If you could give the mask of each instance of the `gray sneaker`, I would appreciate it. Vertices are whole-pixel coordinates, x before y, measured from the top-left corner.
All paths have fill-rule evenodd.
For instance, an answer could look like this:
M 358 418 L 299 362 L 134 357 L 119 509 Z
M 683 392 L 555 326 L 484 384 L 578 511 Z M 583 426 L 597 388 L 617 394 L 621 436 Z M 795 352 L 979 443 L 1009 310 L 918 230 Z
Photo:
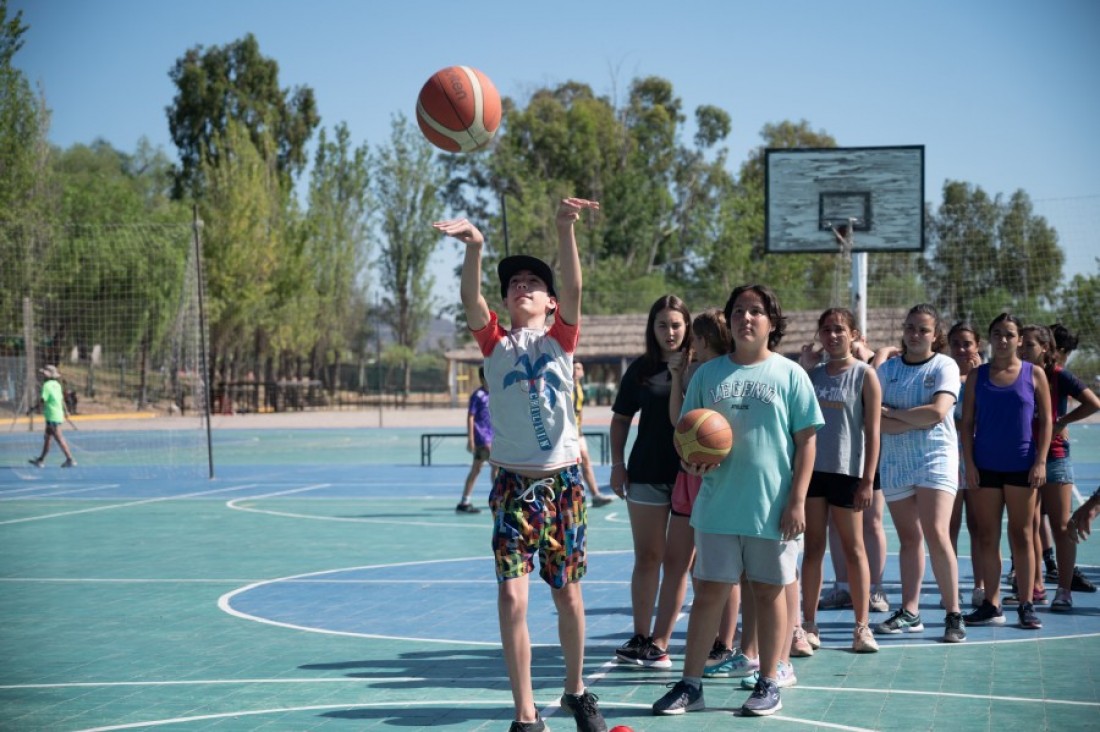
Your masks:
M 945 620 L 945 630 L 943 638 L 943 642 L 948 643 L 957 643 L 965 641 L 966 637 L 966 633 L 963 627 L 963 618 L 960 612 L 947 613 Z
M 775 681 L 765 678 L 760 678 L 748 700 L 743 705 L 741 709 L 742 715 L 751 716 L 769 716 L 782 709 L 782 705 L 779 688 Z
M 914 614 L 902 608 L 893 613 L 888 619 L 875 627 L 874 632 L 877 634 L 896 634 L 908 632 L 920 632 L 924 630 L 919 614 Z
M 696 687 L 682 680 L 669 685 L 672 689 L 652 705 L 652 714 L 657 715 L 678 715 L 688 712 L 705 710 L 705 704 L 701 687 Z
M 44 468 L 44 460 L 37 458 L 35 459 L 31 459 L 27 462 L 32 465 L 38 468 Z
M 73 459 L 69 458 L 60 466 L 63 468 L 69 468 L 77 466 L 77 462 Z

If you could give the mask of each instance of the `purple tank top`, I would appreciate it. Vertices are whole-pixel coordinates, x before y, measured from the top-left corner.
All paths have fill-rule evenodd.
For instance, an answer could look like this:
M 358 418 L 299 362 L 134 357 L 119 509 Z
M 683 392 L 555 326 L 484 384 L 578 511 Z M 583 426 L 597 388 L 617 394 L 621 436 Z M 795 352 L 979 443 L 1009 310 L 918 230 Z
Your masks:
M 1035 399 L 1032 363 L 1024 361 L 1014 383 L 1007 386 L 999 386 L 990 381 L 990 364 L 981 364 L 976 373 L 976 379 L 968 379 L 968 385 L 974 381 L 976 429 L 974 440 L 974 460 L 980 469 L 1008 472 L 1028 471 L 1034 463 L 1035 453 L 1032 425 L 1035 415 Z

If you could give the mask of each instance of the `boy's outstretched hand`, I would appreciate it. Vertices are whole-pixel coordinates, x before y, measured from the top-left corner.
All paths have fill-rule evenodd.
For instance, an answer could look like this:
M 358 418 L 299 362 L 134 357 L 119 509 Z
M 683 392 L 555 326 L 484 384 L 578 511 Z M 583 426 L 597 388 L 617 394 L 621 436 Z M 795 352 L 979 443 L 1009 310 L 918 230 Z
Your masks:
M 466 219 L 453 219 L 433 223 L 432 226 L 443 234 L 457 239 L 468 245 L 472 244 L 481 245 L 484 241 L 484 236 L 475 226 Z
M 590 209 L 599 210 L 600 206 L 599 202 L 578 198 L 566 198 L 561 201 L 557 212 L 556 219 L 559 224 L 571 224 L 579 220 L 581 212 L 585 209 Z

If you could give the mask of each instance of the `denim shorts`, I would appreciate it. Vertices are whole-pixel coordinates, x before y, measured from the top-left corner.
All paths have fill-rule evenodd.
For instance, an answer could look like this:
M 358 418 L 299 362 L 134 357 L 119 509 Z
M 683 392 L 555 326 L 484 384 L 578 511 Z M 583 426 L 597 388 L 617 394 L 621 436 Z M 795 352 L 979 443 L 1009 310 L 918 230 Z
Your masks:
M 1074 473 L 1071 460 L 1067 457 L 1061 458 L 1049 458 L 1046 462 L 1046 482 L 1049 484 L 1075 484 Z

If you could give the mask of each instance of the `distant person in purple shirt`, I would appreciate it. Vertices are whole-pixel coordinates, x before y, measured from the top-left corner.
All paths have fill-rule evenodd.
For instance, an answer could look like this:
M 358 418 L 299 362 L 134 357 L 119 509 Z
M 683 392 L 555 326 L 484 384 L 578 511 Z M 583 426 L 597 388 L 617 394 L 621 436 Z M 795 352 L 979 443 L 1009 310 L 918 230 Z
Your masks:
M 472 454 L 473 459 L 460 502 L 456 507 L 456 512 L 474 514 L 481 511 L 469 501 L 476 481 L 484 464 L 489 458 L 493 435 L 489 409 L 489 397 L 483 368 L 478 369 L 480 385 L 470 396 L 467 419 L 467 451 Z M 491 465 L 491 479 L 495 481 L 497 468 Z

